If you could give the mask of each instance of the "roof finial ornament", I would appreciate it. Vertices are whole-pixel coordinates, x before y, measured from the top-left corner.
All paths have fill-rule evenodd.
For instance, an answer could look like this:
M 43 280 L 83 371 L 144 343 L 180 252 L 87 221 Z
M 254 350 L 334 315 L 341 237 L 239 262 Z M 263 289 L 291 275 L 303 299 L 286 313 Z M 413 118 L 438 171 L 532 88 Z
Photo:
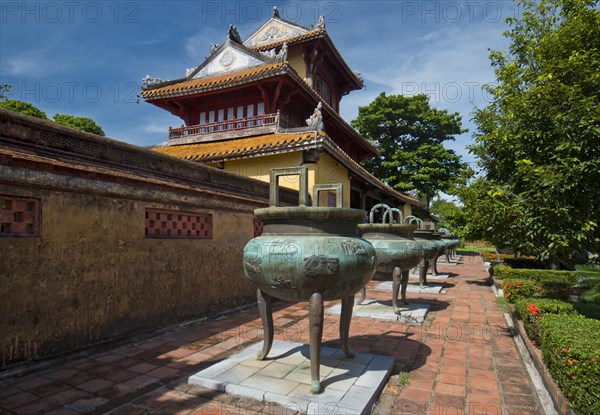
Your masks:
M 288 51 L 288 47 L 286 42 L 284 42 L 284 43 L 278 54 L 277 53 L 276 57 L 280 62 L 283 62 L 287 60 Z
M 148 75 L 146 75 L 142 81 L 142 89 L 146 89 L 157 84 L 164 82 L 162 79 Z
M 274 18 L 280 18 L 279 10 L 278 9 L 276 4 L 274 7 L 273 5 L 273 9 L 272 16 Z
M 236 42 L 242 44 L 242 41 L 240 36 L 237 30 L 236 26 L 230 25 L 228 31 L 228 39 Z
M 324 30 L 325 28 L 325 24 L 324 17 L 322 14 L 319 18 L 317 23 L 316 26 L 317 29 L 321 29 Z
M 322 102 L 319 102 L 312 115 L 306 121 L 307 125 L 310 126 L 314 127 L 317 131 L 322 131 L 324 127 L 321 109 L 322 109 Z

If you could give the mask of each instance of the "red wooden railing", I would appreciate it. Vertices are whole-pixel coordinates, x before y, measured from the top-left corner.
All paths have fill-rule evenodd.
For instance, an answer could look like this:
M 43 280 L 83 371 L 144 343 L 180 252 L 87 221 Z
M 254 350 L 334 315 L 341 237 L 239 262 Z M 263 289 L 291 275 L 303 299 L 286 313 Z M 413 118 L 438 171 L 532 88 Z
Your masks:
M 277 124 L 278 120 L 278 113 L 274 113 L 270 114 L 265 114 L 243 118 L 226 120 L 189 126 L 182 126 L 178 128 L 169 127 L 169 139 L 175 139 L 193 135 L 211 134 L 211 133 L 241 130 L 249 128 L 259 127 L 273 125 Z

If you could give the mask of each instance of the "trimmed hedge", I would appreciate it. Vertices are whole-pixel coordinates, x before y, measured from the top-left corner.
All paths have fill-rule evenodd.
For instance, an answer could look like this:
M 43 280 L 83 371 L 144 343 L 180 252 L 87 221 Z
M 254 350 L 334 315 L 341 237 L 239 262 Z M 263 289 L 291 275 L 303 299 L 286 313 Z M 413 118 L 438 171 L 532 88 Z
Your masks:
M 504 294 L 504 298 L 508 301 L 512 303 L 520 299 L 538 297 L 538 298 L 542 296 L 543 290 L 541 284 L 536 281 L 516 279 L 511 279 L 503 282 L 502 286 Z
M 568 300 L 571 292 L 571 284 L 565 281 L 545 280 L 540 281 L 529 279 L 517 279 L 512 278 L 503 280 L 502 285 L 504 293 L 504 297 L 509 301 L 514 303 L 516 300 L 526 298 L 543 298 L 563 300 Z
M 553 270 L 533 269 L 518 269 L 503 265 L 494 266 L 494 275 L 502 279 L 529 279 L 539 281 L 567 281 L 572 284 L 577 278 L 576 272 L 572 271 Z
M 502 279 L 504 285 L 509 281 L 528 281 L 534 283 L 530 289 L 521 293 L 517 290 L 517 298 L 536 297 L 543 297 L 556 299 L 567 300 L 572 292 L 571 286 L 577 277 L 576 273 L 571 271 L 540 270 L 532 269 L 516 269 L 506 266 L 496 266 L 493 270 L 495 278 Z M 510 296 L 505 297 L 511 302 Z M 514 284 L 509 284 L 510 289 Z M 528 284 L 527 287 L 531 286 L 533 284 Z M 511 301 L 514 301 L 514 296 Z
M 580 414 L 593 415 L 600 414 L 600 350 L 600 321 L 590 319 L 577 315 L 559 315 L 547 314 L 539 323 L 541 346 L 544 363 L 575 411 Z
M 577 314 L 572 304 L 563 301 L 551 299 L 544 299 L 524 298 L 515 300 L 515 308 L 523 323 L 526 331 L 530 339 L 535 346 L 539 343 L 539 322 L 546 314 L 556 314 L 560 315 L 571 314 Z

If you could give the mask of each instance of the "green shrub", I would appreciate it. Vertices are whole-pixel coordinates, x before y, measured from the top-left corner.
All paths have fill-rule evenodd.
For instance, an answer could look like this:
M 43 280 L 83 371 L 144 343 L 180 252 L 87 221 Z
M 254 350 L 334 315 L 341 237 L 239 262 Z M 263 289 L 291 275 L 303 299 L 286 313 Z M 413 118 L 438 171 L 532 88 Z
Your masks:
M 543 262 L 531 257 L 521 257 L 519 258 L 509 258 L 503 259 L 506 265 L 516 269 L 543 269 L 545 266 Z
M 507 281 L 503 281 L 504 298 L 508 301 L 512 303 L 519 299 L 529 298 L 536 297 L 540 297 L 543 290 L 541 285 L 537 281 L 529 280 L 512 279 Z
M 496 266 L 494 269 L 494 277 L 504 280 L 527 280 L 536 282 L 540 288 L 540 292 L 534 297 L 542 297 L 567 300 L 571 294 L 573 282 L 577 279 L 576 273 L 571 271 L 540 270 L 536 269 L 516 269 L 506 266 Z
M 504 279 L 506 275 L 508 275 L 510 271 L 513 269 L 509 267 L 504 265 L 493 265 L 492 268 L 493 276 L 498 279 Z
M 542 269 L 518 269 L 503 265 L 499 265 L 494 267 L 495 276 L 498 273 L 500 278 L 507 279 L 511 278 L 520 279 L 527 279 L 539 281 L 557 281 L 561 282 L 565 281 L 571 283 L 577 279 L 577 274 L 572 271 L 544 270 Z
M 600 350 L 600 321 L 590 319 L 577 315 L 557 315 L 547 314 L 539 323 L 542 355 L 546 366 L 561 389 L 575 411 L 581 414 L 600 414 Z
M 572 304 L 558 300 L 541 298 L 541 299 L 526 298 L 524 299 L 517 299 L 515 302 L 515 307 L 518 314 L 523 322 L 526 331 L 530 339 L 534 345 L 539 343 L 539 329 L 538 325 L 540 320 L 547 314 L 577 314 Z

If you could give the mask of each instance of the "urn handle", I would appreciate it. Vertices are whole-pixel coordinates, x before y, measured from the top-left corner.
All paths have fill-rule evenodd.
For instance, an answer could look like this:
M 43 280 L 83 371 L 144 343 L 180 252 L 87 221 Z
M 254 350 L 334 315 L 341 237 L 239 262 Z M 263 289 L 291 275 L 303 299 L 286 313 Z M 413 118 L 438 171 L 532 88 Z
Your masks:
M 418 226 L 419 230 L 423 228 L 423 220 L 415 216 L 407 216 L 404 220 L 406 221 L 404 222 L 411 224 L 414 222 L 416 222 Z
M 317 184 L 313 185 L 313 207 L 317 207 L 319 204 L 319 192 L 324 191 L 334 191 L 336 195 L 336 208 L 343 208 L 343 184 L 339 183 L 335 184 Z
M 382 203 L 379 203 L 372 207 L 369 216 L 369 221 L 370 223 L 374 223 L 374 215 L 377 210 L 378 209 L 383 208 L 384 210 L 384 214 L 382 218 L 382 223 L 384 223 L 388 213 L 389 213 L 390 219 L 390 223 L 392 220 L 392 211 L 390 207 L 386 204 Z
M 384 213 L 382 222 L 385 223 L 388 216 L 389 214 L 390 218 L 391 218 L 389 222 L 393 224 L 393 214 L 396 213 L 397 217 L 397 222 L 395 222 L 399 224 L 403 223 L 404 219 L 403 214 L 401 210 L 397 208 L 389 208 L 391 209 L 385 211 Z
M 270 188 L 269 203 L 271 207 L 277 207 L 279 204 L 279 184 L 278 182 L 279 176 L 298 176 L 299 180 L 299 206 L 306 206 L 308 199 L 308 179 L 307 168 L 303 166 L 295 166 L 297 167 L 275 168 L 271 169 L 270 174 Z

